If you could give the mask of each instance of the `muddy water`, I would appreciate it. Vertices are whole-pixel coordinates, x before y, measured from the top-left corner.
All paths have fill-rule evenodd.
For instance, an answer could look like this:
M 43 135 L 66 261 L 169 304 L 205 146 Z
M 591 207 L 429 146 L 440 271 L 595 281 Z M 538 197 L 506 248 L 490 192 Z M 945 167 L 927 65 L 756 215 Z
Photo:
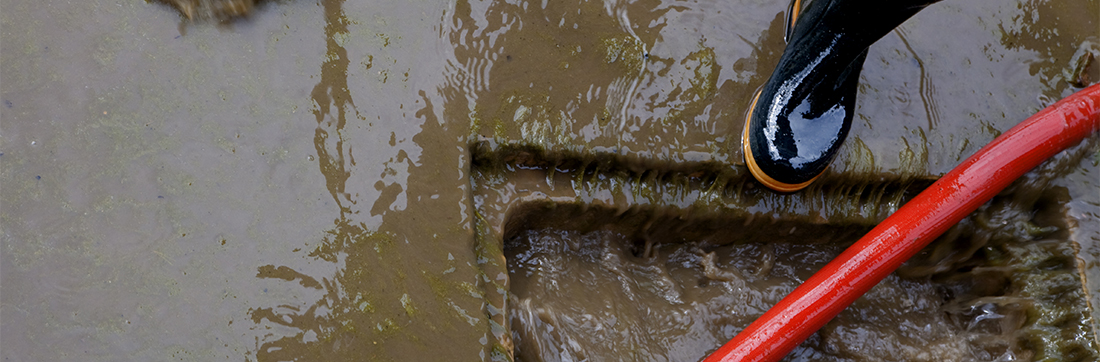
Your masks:
M 1099 56 L 1096 2 L 942 2 L 917 16 L 872 48 L 861 82 L 860 113 L 849 142 L 818 193 L 778 198 L 744 180 L 736 137 L 746 102 L 780 54 L 784 1 L 459 1 L 347 2 L 339 0 L 257 2 L 247 17 L 225 22 L 187 22 L 178 9 L 164 3 L 123 0 L 52 2 L 5 0 L 0 15 L 0 287 L 0 353 L 6 360 L 364 360 L 436 360 L 444 350 L 450 359 L 506 359 L 513 349 L 503 231 L 510 205 L 506 166 L 520 156 L 529 157 L 528 167 L 559 172 L 573 199 L 617 209 L 617 202 L 709 211 L 711 220 L 773 219 L 794 224 L 848 220 L 863 229 L 896 207 L 909 187 L 941 174 L 1028 114 L 1100 76 L 1087 59 Z M 1067 166 L 1044 185 L 1064 188 L 1067 238 L 1080 241 L 1079 256 L 1090 275 L 1098 275 L 1096 156 Z M 729 201 L 697 189 L 659 186 L 697 183 L 701 175 L 745 188 Z M 598 169 L 609 164 L 646 182 L 633 186 Z M 612 245 L 619 233 L 566 235 Z M 559 233 L 577 226 L 564 221 L 532 229 Z M 1051 332 L 1045 341 L 1077 340 Z M 883 207 L 857 202 L 882 197 Z M 1093 292 L 1100 278 L 1084 279 Z M 716 253 L 721 268 L 732 263 Z
M 604 230 L 582 234 L 555 229 L 530 231 L 508 242 L 517 244 L 509 253 L 515 297 L 512 325 L 517 339 L 518 361 L 546 360 L 551 361 L 621 359 L 641 361 L 694 361 L 730 338 L 839 253 L 845 240 L 826 245 L 791 242 L 801 235 L 775 239 L 775 244 L 749 244 L 715 247 L 657 241 L 649 257 L 634 255 L 629 237 Z M 791 354 L 798 360 L 837 358 L 855 360 L 958 361 L 970 359 L 969 334 L 953 325 L 941 307 L 946 299 L 944 290 L 933 283 L 904 280 L 892 275 L 866 297 L 867 301 L 849 309 L 832 324 Z M 1006 324 L 1016 324 L 1025 316 L 1008 312 Z M 990 357 L 1015 356 L 1002 347 Z
M 635 360 L 697 360 L 743 328 L 857 238 L 911 194 L 903 187 L 887 185 L 865 194 L 840 194 L 835 190 L 807 191 L 805 198 L 860 200 L 845 212 L 831 214 L 816 210 L 783 207 L 791 202 L 808 203 L 805 199 L 785 200 L 772 194 L 762 197 L 740 183 L 668 174 L 636 177 L 630 171 L 560 170 L 555 172 L 524 168 L 522 164 L 478 177 L 487 181 L 475 191 L 489 239 L 503 244 L 511 292 L 501 300 L 518 360 L 533 361 L 630 359 Z M 972 361 L 1015 360 L 1092 360 L 1096 358 L 1094 326 L 1088 310 L 1090 296 L 1082 287 L 1082 247 L 1093 243 L 1089 216 L 1073 212 L 1067 187 L 1060 185 L 1070 171 L 1085 177 L 1096 169 L 1098 155 L 1095 141 L 1066 152 L 1029 175 L 946 234 L 797 349 L 792 360 L 949 360 Z M 765 204 L 776 214 L 750 211 Z
M 514 185 L 528 195 L 516 197 L 509 218 L 503 236 L 510 278 L 509 320 L 518 361 L 553 361 L 622 359 L 653 361 L 698 360 L 732 337 L 868 230 L 860 218 L 838 219 L 822 224 L 784 221 L 800 219 L 796 214 L 773 219 L 730 212 L 685 211 L 678 207 L 632 205 L 626 210 L 602 207 L 599 198 L 582 203 L 563 196 L 571 191 L 553 191 L 529 178 Z M 1085 145 L 1033 173 L 966 220 L 873 289 L 791 353 L 790 360 L 919 361 L 1094 360 L 1098 355 L 1078 262 L 1080 242 L 1079 219 L 1066 215 L 1066 188 L 1048 185 L 1072 163 L 1094 162 L 1095 145 Z M 715 199 L 694 203 L 694 209 L 709 204 L 741 204 L 731 191 Z M 549 201 L 555 207 L 528 206 Z M 597 181 L 588 191 L 604 188 Z M 518 173 L 510 178 L 520 180 L 528 177 Z

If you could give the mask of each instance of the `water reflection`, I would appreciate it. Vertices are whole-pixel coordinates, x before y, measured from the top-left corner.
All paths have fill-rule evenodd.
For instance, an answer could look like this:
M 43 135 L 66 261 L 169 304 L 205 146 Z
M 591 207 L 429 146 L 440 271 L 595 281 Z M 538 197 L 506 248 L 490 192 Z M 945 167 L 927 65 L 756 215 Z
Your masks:
M 782 42 L 772 25 L 781 22 L 781 6 L 750 4 L 663 2 L 659 1 L 551 2 L 540 5 L 526 2 L 458 2 L 452 35 L 458 64 L 451 64 L 468 94 L 475 133 L 502 141 L 516 141 L 556 150 L 608 152 L 651 159 L 684 160 L 688 154 L 702 160 L 739 161 L 733 135 L 739 128 L 747 97 L 772 67 Z
M 1046 106 L 1067 95 L 1065 88 L 1073 83 L 1073 79 L 1067 79 L 1066 69 L 1073 69 L 1072 56 L 1077 48 L 1090 40 L 1095 41 L 1100 34 L 1097 30 L 1097 25 L 1100 14 L 1100 6 L 1095 2 L 1059 2 L 1031 0 L 1021 2 L 1016 13 L 1008 20 L 1001 24 L 1002 33 L 1000 43 L 1008 49 L 1026 51 L 1031 59 L 1026 62 L 1028 72 L 1033 75 L 1037 74 L 1048 90 L 1041 95 L 1040 101 Z M 1078 85 L 1074 88 L 1082 88 Z
M 345 189 L 350 174 L 344 150 L 344 140 L 338 133 L 346 126 L 348 109 L 357 112 L 348 89 L 346 77 L 348 62 L 346 49 L 337 43 L 336 36 L 347 34 L 347 21 L 341 9 L 343 0 L 323 1 L 327 56 L 321 71 L 321 80 L 313 90 L 312 96 L 317 108 L 313 110 L 318 125 L 314 139 L 319 167 L 326 181 L 326 186 L 340 211 L 340 218 L 336 220 L 337 227 L 327 232 L 325 247 L 320 248 L 310 255 L 329 262 L 336 262 L 338 255 L 333 249 L 340 250 L 340 245 L 349 244 L 349 238 L 364 235 L 362 228 L 350 225 L 347 216 L 351 212 L 350 205 L 355 203 Z M 300 283 L 304 287 L 325 291 L 322 301 L 306 308 L 289 304 L 250 310 L 252 321 L 260 325 L 273 324 L 296 329 L 296 334 L 280 337 L 272 333 L 265 334 L 265 340 L 255 353 L 258 361 L 292 360 L 306 355 L 334 357 L 330 353 L 338 353 L 342 348 L 320 348 L 320 340 L 339 339 L 339 317 L 334 319 L 333 311 L 346 311 L 350 306 L 345 305 L 341 284 L 333 282 L 341 275 L 319 280 L 284 266 L 265 265 L 260 267 L 256 277 L 281 279 Z M 335 139 L 329 140 L 334 133 Z
M 254 309 L 250 312 L 253 322 L 260 325 L 271 324 L 293 328 L 293 335 L 267 334 L 256 352 L 257 361 L 295 360 L 304 357 L 328 360 L 345 360 L 372 355 L 370 347 L 398 332 L 398 326 L 406 323 L 405 319 L 415 313 L 415 308 L 405 302 L 408 312 L 406 318 L 370 318 L 371 313 L 380 302 L 367 295 L 354 292 L 371 290 L 373 286 L 355 283 L 366 279 L 352 277 L 347 269 L 338 270 L 333 276 L 317 279 L 284 266 L 265 265 L 259 268 L 257 277 L 281 279 L 298 283 L 303 287 L 324 291 L 323 297 L 309 306 L 284 305 Z M 340 211 L 335 227 L 326 231 L 320 246 L 308 255 L 327 262 L 353 265 L 363 258 L 361 247 L 369 244 L 378 250 L 393 245 L 393 235 L 370 233 L 363 222 L 356 223 L 350 218 L 360 210 L 353 209 L 359 196 L 349 193 L 346 187 L 355 163 L 350 145 L 345 146 L 346 138 L 344 132 L 350 118 L 357 121 L 362 119 L 351 95 L 347 79 L 349 63 L 348 53 L 339 40 L 347 36 L 349 21 L 342 10 L 343 0 L 328 0 L 321 3 L 326 21 L 325 32 L 327 56 L 321 67 L 320 80 L 311 93 L 316 107 L 313 111 L 318 125 L 314 138 L 320 172 L 324 176 L 327 188 Z M 361 330 L 374 327 L 379 333 L 365 339 Z
M 431 40 L 423 32 L 442 34 L 442 21 L 427 29 L 414 23 L 383 34 L 364 23 L 361 16 L 352 18 L 343 0 L 322 1 L 325 18 L 326 55 L 317 84 L 311 94 L 317 127 L 313 139 L 320 171 L 339 214 L 312 249 L 303 252 L 309 260 L 334 266 L 332 272 L 316 274 L 277 264 L 259 267 L 257 278 L 283 280 L 307 290 L 317 290 L 316 299 L 302 298 L 277 305 L 254 307 L 249 313 L 258 330 L 268 331 L 257 344 L 256 359 L 262 361 L 309 359 L 330 360 L 390 359 L 401 358 L 419 360 L 437 358 L 433 345 L 449 345 L 457 355 L 485 355 L 489 350 L 478 269 L 473 263 L 472 232 L 469 226 L 465 143 L 469 122 L 444 123 L 438 92 L 409 87 L 438 84 L 442 73 L 432 68 L 436 63 L 420 61 L 424 50 L 387 47 L 408 37 L 415 39 L 404 45 Z M 415 13 L 439 8 L 418 9 L 396 4 L 400 10 Z M 356 39 L 378 40 L 377 44 Z
M 850 139 L 860 141 L 860 147 L 844 147 L 831 169 L 838 172 L 870 173 L 903 178 L 921 175 L 942 175 L 1002 132 L 1015 125 L 1047 104 L 1075 90 L 1066 80 L 1074 52 L 1084 40 L 1095 36 L 1099 10 L 1095 2 L 1012 1 L 1008 2 L 941 2 L 924 10 L 872 46 L 861 77 L 858 110 Z M 873 153 L 873 160 L 862 156 Z
M 348 21 L 341 9 L 343 0 L 335 0 L 322 2 L 326 21 L 325 30 L 327 58 L 322 66 L 320 80 L 313 90 L 311 96 L 318 107 L 313 110 L 318 124 L 314 141 L 318 154 L 320 169 L 326 180 L 327 188 L 340 209 L 343 217 L 351 212 L 349 204 L 355 203 L 345 189 L 350 173 L 348 169 L 350 159 L 345 159 L 344 139 L 340 134 L 347 124 L 348 111 L 354 111 L 353 116 L 358 116 L 358 110 L 355 106 L 348 87 L 347 76 L 349 62 L 347 50 L 337 42 L 337 36 L 346 36 Z

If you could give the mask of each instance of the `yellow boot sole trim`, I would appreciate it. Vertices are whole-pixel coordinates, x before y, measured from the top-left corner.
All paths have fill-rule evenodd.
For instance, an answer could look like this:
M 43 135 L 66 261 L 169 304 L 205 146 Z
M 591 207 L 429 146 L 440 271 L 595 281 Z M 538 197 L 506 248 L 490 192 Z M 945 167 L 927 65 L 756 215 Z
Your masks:
M 806 187 L 818 178 L 824 171 L 805 182 L 794 184 L 783 183 L 772 178 L 760 169 L 753 156 L 749 141 L 749 136 L 750 124 L 754 109 L 762 90 L 758 90 L 749 106 L 749 110 L 742 133 L 742 146 L 745 163 L 754 178 L 767 187 L 776 191 L 787 193 L 798 191 Z

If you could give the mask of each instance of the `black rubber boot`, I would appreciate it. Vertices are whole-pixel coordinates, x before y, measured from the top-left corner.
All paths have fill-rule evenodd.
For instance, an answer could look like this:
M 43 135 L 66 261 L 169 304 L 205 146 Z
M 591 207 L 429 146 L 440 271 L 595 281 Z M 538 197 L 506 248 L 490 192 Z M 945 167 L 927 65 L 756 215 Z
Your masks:
M 832 161 L 847 136 L 855 110 L 855 101 L 859 77 L 868 47 L 898 25 L 928 5 L 937 1 L 919 0 L 814 0 L 796 16 L 790 17 L 794 23 L 787 45 L 773 74 L 753 99 L 743 133 L 743 150 L 746 165 L 757 180 L 776 191 L 791 192 L 804 188 L 821 174 Z M 799 11 L 796 0 L 790 11 Z

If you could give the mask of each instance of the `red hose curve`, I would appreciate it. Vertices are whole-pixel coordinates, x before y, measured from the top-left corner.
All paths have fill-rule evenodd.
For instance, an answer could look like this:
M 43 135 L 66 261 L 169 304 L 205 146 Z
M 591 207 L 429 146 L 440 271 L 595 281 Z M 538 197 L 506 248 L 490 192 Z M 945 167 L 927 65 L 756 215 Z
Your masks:
M 1006 187 L 1013 181 L 1055 154 L 1078 143 L 1100 128 L 1100 83 L 1082 90 L 1044 109 L 995 139 L 919 194 L 824 267 L 740 333 L 706 358 L 704 362 L 763 361 L 778 361 L 917 252 Z

